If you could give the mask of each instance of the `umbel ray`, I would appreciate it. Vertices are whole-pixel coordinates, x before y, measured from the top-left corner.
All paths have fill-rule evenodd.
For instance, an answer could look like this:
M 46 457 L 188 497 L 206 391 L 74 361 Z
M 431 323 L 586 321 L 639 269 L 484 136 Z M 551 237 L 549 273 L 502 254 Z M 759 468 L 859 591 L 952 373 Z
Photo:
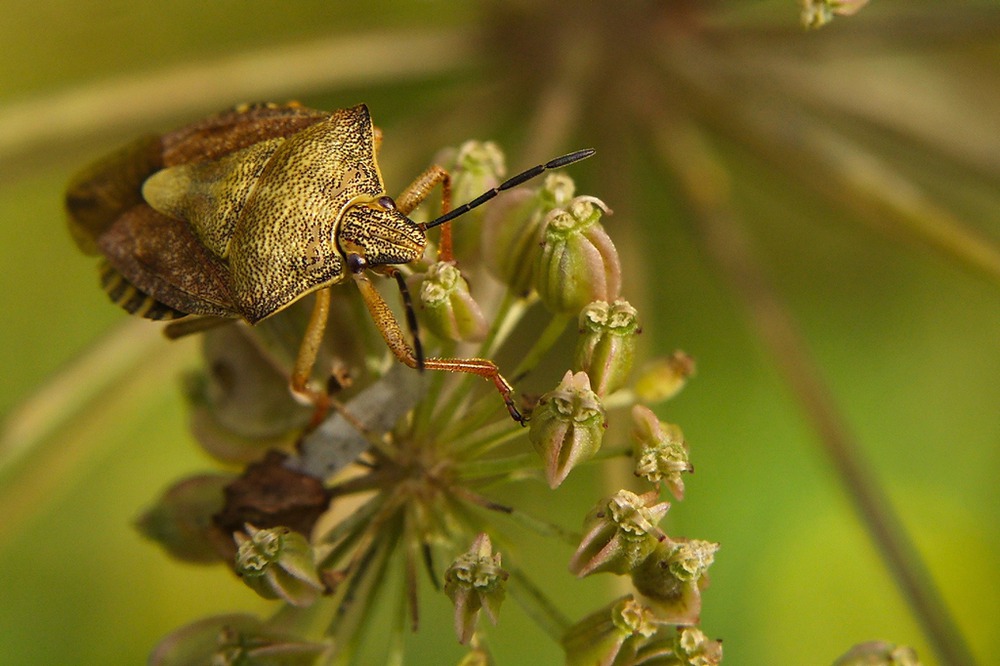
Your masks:
M 275 314 L 307 295 L 315 292 L 315 304 L 289 381 L 292 391 L 322 406 L 327 397 L 307 386 L 328 321 L 331 286 L 351 280 L 358 287 L 372 319 L 395 357 L 410 367 L 477 374 L 493 382 L 514 420 L 524 423 L 512 397 L 512 388 L 491 360 L 479 358 L 424 358 L 402 274 L 396 267 L 423 257 L 427 230 L 441 225 L 446 236 L 449 222 L 505 191 L 545 172 L 590 157 L 592 149 L 576 151 L 524 171 L 450 212 L 450 173 L 432 165 L 394 199 L 388 196 L 376 158 L 382 134 L 373 126 L 367 106 L 361 105 L 328 113 L 293 104 L 240 106 L 165 134 L 143 137 L 85 169 L 69 184 L 66 200 L 72 234 L 83 251 L 101 255 L 101 282 L 113 301 L 131 313 L 152 319 L 175 319 L 193 314 L 204 318 L 241 319 L 252 325 Z M 414 342 L 411 347 L 389 307 L 367 276 L 370 271 L 395 278 L 403 294 Z M 416 223 L 407 216 L 440 184 L 443 215 L 429 222 Z

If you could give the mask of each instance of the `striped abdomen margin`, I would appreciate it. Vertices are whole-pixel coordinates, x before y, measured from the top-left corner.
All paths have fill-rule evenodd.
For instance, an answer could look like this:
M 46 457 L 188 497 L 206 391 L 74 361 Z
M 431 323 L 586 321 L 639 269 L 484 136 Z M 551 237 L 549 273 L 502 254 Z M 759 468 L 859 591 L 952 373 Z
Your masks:
M 177 310 L 157 300 L 138 289 L 106 261 L 102 261 L 99 267 L 101 285 L 112 301 L 131 314 L 154 320 L 172 320 L 187 316 L 189 314 Z

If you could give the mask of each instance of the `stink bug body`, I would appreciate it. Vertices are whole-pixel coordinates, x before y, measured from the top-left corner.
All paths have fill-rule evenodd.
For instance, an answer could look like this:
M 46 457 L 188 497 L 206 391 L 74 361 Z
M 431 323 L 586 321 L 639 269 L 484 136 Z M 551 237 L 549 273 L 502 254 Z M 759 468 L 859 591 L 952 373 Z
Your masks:
M 382 335 L 396 357 L 409 366 L 472 373 L 493 380 L 514 419 L 522 420 L 511 399 L 512 389 L 489 359 L 425 359 L 407 343 L 394 315 L 366 275 L 369 270 L 393 276 L 405 287 L 396 265 L 411 263 L 424 255 L 427 229 L 442 224 L 548 169 L 560 167 L 591 155 L 593 151 L 579 151 L 528 170 L 448 213 L 449 174 L 439 167 L 429 168 L 394 200 L 388 196 L 376 161 L 380 135 L 364 105 L 327 113 L 294 105 L 244 105 L 167 134 L 143 138 L 85 170 L 71 182 L 66 197 L 72 234 L 84 251 L 102 255 L 101 282 L 113 300 L 129 312 L 153 319 L 171 319 L 192 315 L 260 322 L 314 291 L 316 302 L 291 378 L 292 390 L 321 404 L 323 396 L 310 392 L 306 386 L 327 321 L 330 286 L 353 279 Z M 442 185 L 445 216 L 420 225 L 407 217 L 438 183 Z

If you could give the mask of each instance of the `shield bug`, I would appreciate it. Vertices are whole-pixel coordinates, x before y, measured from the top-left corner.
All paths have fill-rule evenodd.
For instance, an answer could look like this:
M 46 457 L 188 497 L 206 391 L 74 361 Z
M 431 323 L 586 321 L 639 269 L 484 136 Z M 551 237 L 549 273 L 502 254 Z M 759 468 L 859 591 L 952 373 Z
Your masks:
M 411 309 L 407 310 L 415 342 L 411 348 L 390 309 L 366 274 L 373 272 L 395 277 L 407 302 L 404 279 L 396 266 L 411 263 L 424 255 L 427 229 L 442 225 L 548 169 L 561 167 L 590 156 L 594 150 L 580 150 L 527 170 L 449 212 L 450 175 L 442 167 L 432 167 L 415 179 L 395 200 L 388 195 L 376 160 L 381 134 L 373 125 L 365 104 L 328 113 L 294 105 L 248 105 L 229 110 L 164 135 L 144 137 L 85 169 L 70 183 L 66 196 L 71 232 L 83 251 L 102 255 L 101 282 L 111 299 L 130 313 L 153 319 L 173 319 L 194 315 L 207 322 L 242 319 L 252 325 L 275 314 L 308 294 L 316 293 L 314 308 L 289 381 L 293 391 L 322 406 L 326 396 L 310 390 L 307 384 L 328 319 L 331 286 L 351 280 L 357 285 L 373 320 L 393 354 L 409 367 L 471 373 L 493 381 L 514 420 L 523 421 L 512 400 L 512 389 L 491 360 L 478 358 L 423 358 Z M 427 223 L 415 223 L 408 216 L 440 183 L 444 215 Z

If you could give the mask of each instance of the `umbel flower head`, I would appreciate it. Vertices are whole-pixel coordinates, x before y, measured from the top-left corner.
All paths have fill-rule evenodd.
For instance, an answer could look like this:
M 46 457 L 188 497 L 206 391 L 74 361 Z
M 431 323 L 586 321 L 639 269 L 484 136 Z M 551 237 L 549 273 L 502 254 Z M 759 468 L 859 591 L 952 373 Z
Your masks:
M 518 544 L 526 530 L 578 545 L 568 565 L 579 576 L 606 572 L 628 577 L 644 572 L 635 593 L 601 612 L 599 632 L 570 640 L 578 654 L 613 654 L 620 660 L 665 642 L 662 592 L 645 568 L 664 562 L 669 574 L 697 587 L 703 576 L 685 574 L 683 552 L 660 553 L 662 543 L 678 545 L 657 526 L 670 506 L 655 492 L 621 491 L 599 502 L 586 518 L 582 538 L 537 507 L 504 504 L 496 497 L 520 497 L 509 486 L 529 480 L 554 489 L 581 463 L 622 464 L 630 448 L 623 435 L 601 460 L 609 417 L 625 420 L 637 394 L 628 380 L 637 351 L 638 315 L 620 296 L 620 268 L 615 248 L 598 219 L 608 208 L 593 196 L 576 196 L 571 178 L 557 171 L 538 190 L 512 190 L 496 201 L 506 227 L 498 230 L 487 214 L 483 234 L 497 234 L 498 241 L 482 249 L 508 286 L 495 282 L 476 255 L 435 232 L 427 256 L 398 269 L 416 305 L 416 331 L 428 369 L 456 356 L 459 369 L 489 370 L 498 348 L 518 350 L 518 363 L 509 376 L 549 382 L 556 387 L 536 398 L 520 395 L 499 376 L 489 385 L 474 373 L 420 372 L 387 358 L 386 343 L 372 326 L 354 326 L 355 291 L 332 291 L 330 306 L 345 332 L 329 328 L 319 347 L 320 368 L 333 368 L 332 377 L 313 376 L 315 387 L 327 386 L 332 410 L 315 424 L 289 396 L 288 383 L 312 310 L 299 303 L 253 327 L 226 327 L 208 331 L 203 352 L 208 370 L 191 381 L 200 443 L 226 465 L 244 464 L 243 472 L 211 486 L 214 492 L 196 513 L 210 540 L 226 536 L 224 551 L 244 583 L 265 598 L 284 602 L 276 620 L 291 631 L 287 646 L 325 644 L 331 660 L 353 660 L 366 636 L 405 635 L 404 622 L 418 629 L 418 590 L 432 588 L 452 600 L 457 641 L 472 648 L 467 661 L 484 659 L 508 589 L 553 636 L 571 624 L 530 570 L 518 564 Z M 575 370 L 546 363 L 574 318 L 581 326 Z M 390 632 L 367 629 L 384 599 L 401 600 Z M 501 171 L 495 147 L 482 150 L 486 170 L 470 167 L 464 177 L 483 183 Z M 527 430 L 510 418 L 495 389 L 531 419 Z M 401 661 L 401 647 L 375 645 Z M 657 462 L 651 464 L 665 479 L 674 469 Z M 503 563 L 490 538 L 505 544 Z M 235 632 L 233 640 L 257 640 L 248 632 Z M 332 617 L 325 628 L 316 626 L 315 617 Z M 425 572 L 432 585 L 421 585 L 418 577 Z M 572 348 L 555 357 L 569 360 Z

